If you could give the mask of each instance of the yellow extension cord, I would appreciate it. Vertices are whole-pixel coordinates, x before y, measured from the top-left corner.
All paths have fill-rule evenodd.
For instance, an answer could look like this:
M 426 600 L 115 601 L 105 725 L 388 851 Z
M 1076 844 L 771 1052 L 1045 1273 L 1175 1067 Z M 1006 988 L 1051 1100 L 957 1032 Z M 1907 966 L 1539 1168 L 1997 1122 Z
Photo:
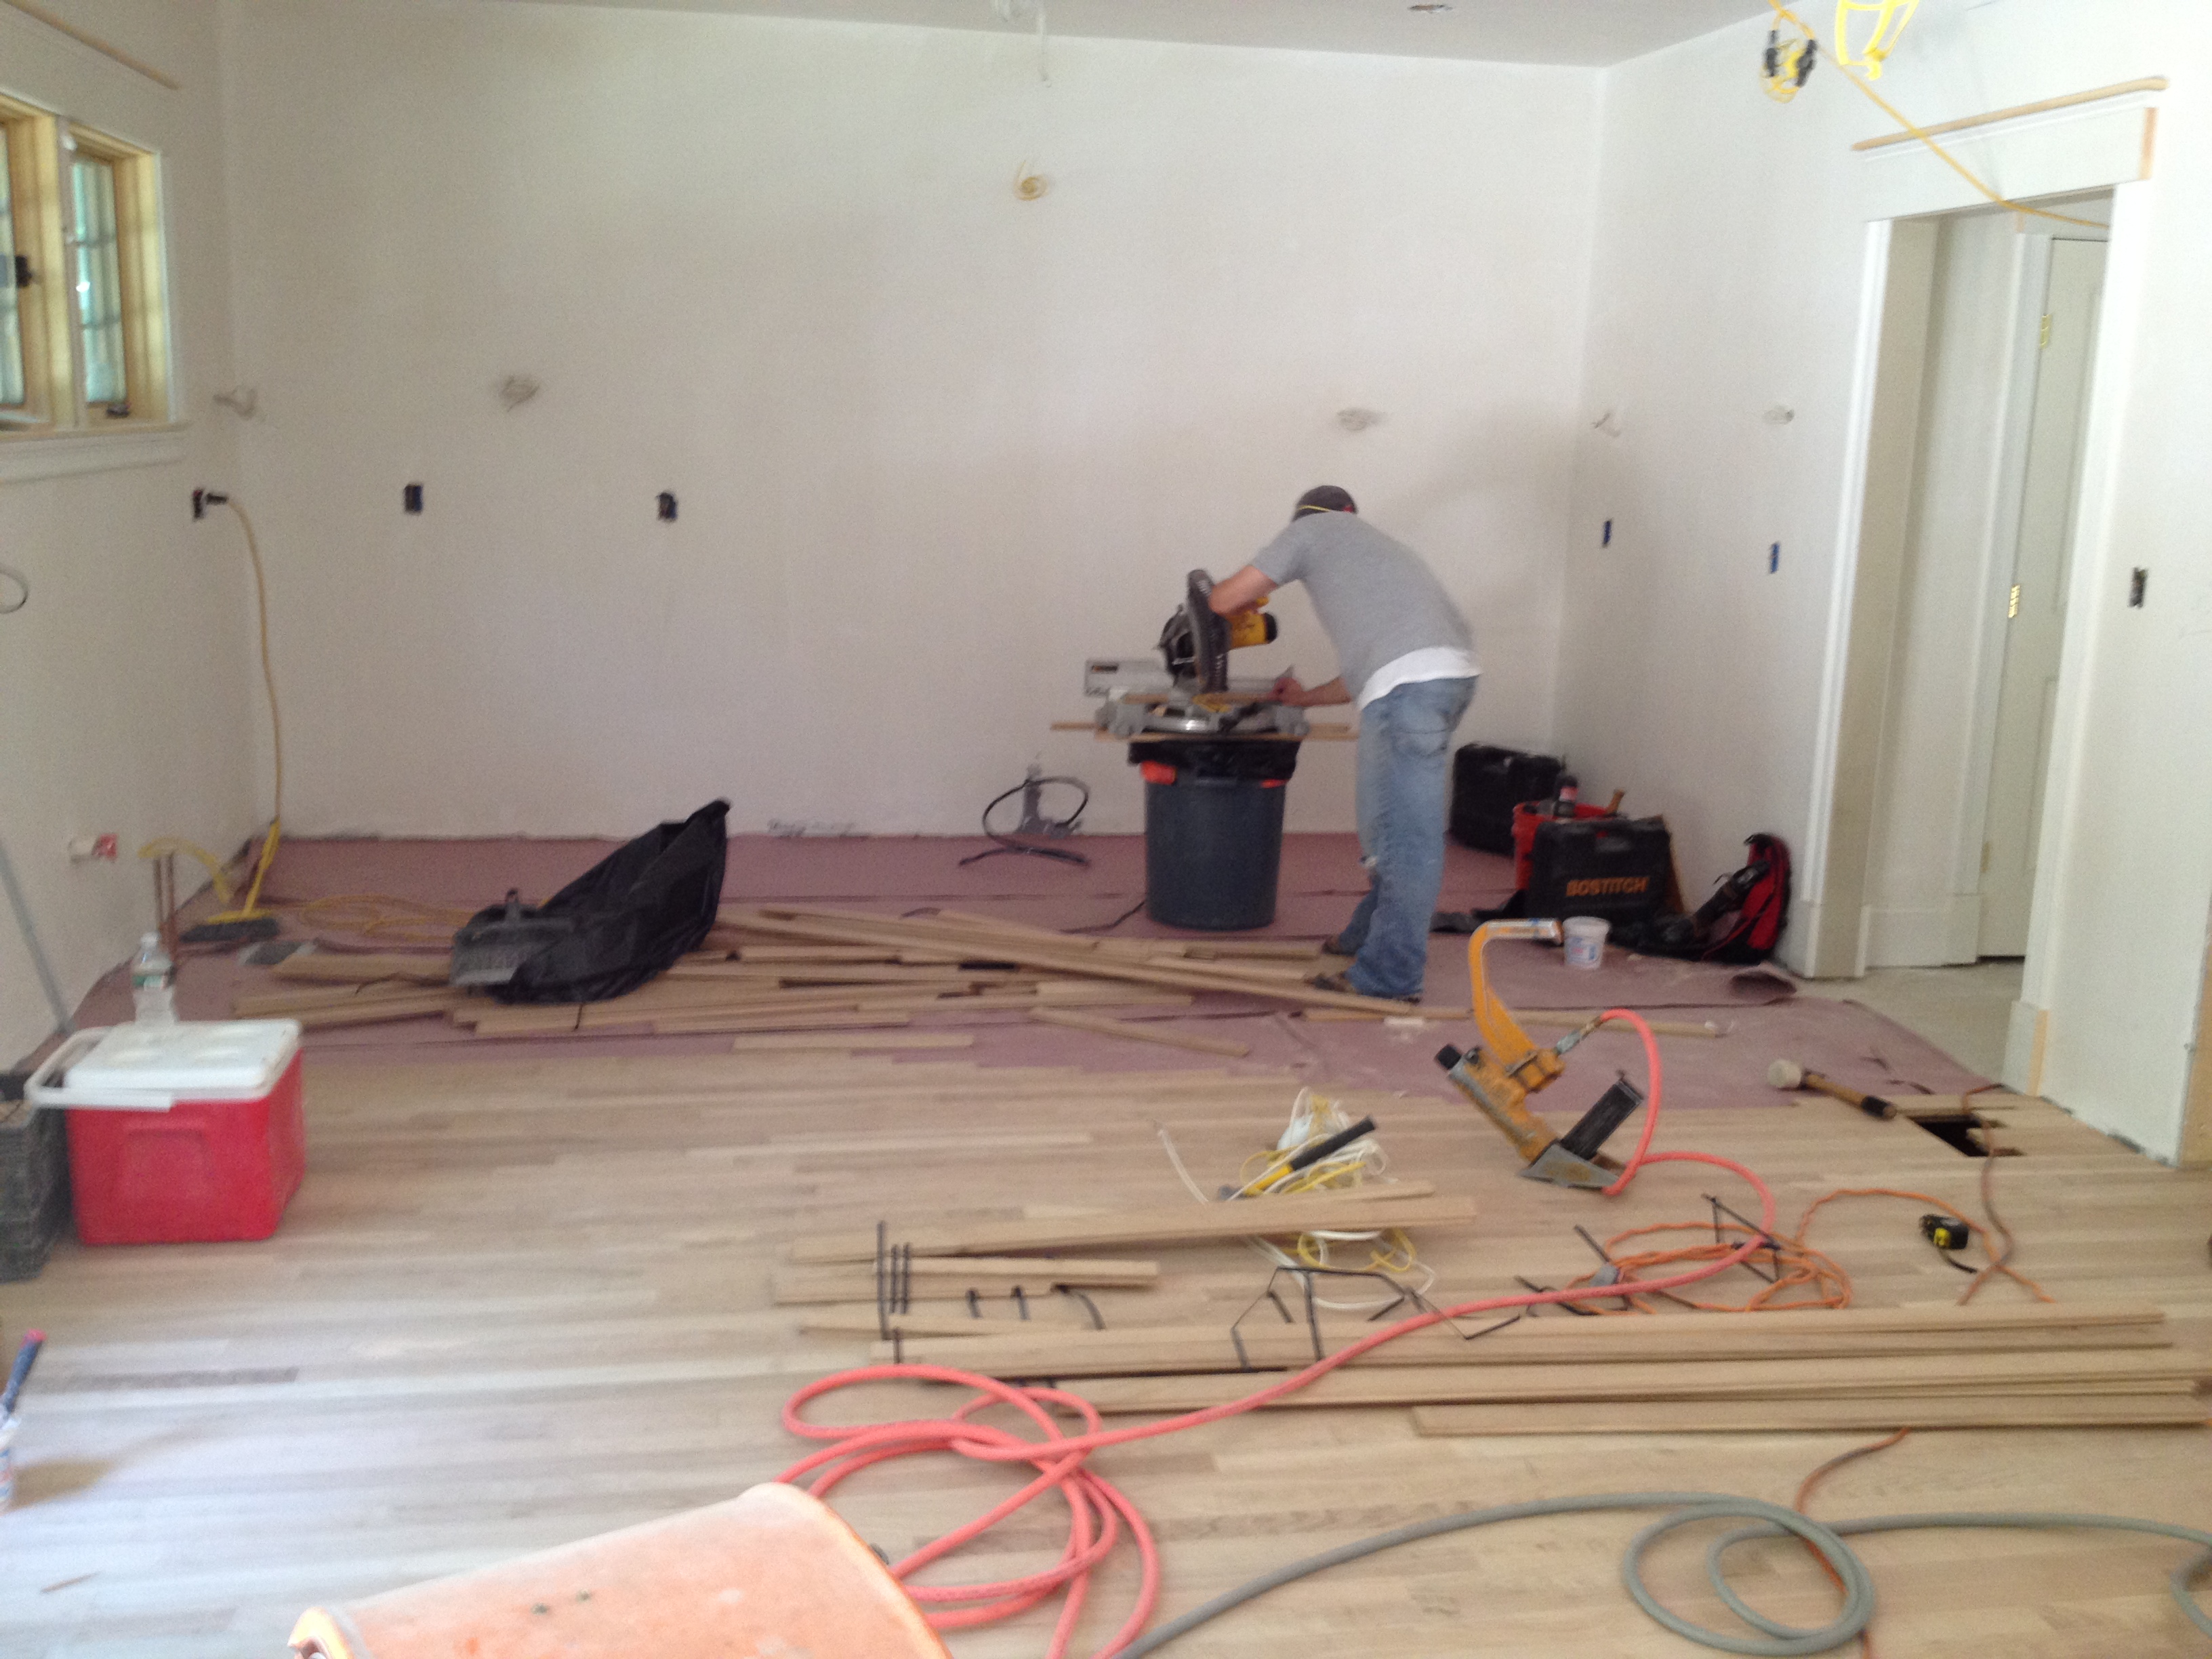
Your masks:
M 2104 229 L 2102 223 L 2025 204 L 2002 196 L 1973 173 L 1931 137 L 1876 92 L 1864 76 L 1856 71 L 1848 59 L 1838 54 L 1838 64 L 1848 82 L 1990 202 L 2010 210 L 2069 224 Z M 1786 21 L 1809 40 L 1813 34 L 1808 26 L 1778 0 L 1767 0 L 1778 21 Z M 1881 47 L 1881 55 L 1886 58 L 1903 25 L 1901 21 Z M 1847 12 L 1839 0 L 1839 31 Z M 1878 25 L 1874 44 L 1881 44 L 1881 25 Z M 1873 72 L 1878 73 L 1878 58 Z
M 208 919 L 216 923 L 252 920 L 271 914 L 259 906 L 259 896 L 281 841 L 284 777 L 281 718 L 270 651 L 265 574 L 252 521 L 244 507 L 226 496 L 218 502 L 236 514 L 243 531 L 255 583 L 259 655 L 272 728 L 274 799 L 272 817 L 242 903 Z M 180 853 L 194 858 L 205 868 L 220 902 L 228 902 L 233 892 L 219 860 L 205 849 L 181 837 L 162 837 L 144 844 L 137 852 L 140 860 L 156 859 Z

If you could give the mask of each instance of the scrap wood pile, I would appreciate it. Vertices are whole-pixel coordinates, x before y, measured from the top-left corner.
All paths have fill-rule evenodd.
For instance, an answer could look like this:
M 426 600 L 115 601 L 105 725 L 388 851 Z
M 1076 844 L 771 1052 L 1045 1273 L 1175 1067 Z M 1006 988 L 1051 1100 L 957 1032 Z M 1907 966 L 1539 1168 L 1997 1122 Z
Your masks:
M 859 911 L 765 906 L 726 908 L 702 947 L 635 993 L 589 1004 L 512 1005 L 447 983 L 445 957 L 313 952 L 295 956 L 271 970 L 286 988 L 242 994 L 233 1004 L 237 1018 L 292 1018 L 314 1029 L 439 1015 L 486 1037 L 591 1033 L 697 1034 L 856 1030 L 905 1025 L 915 1016 L 1014 1011 L 1051 1023 L 1139 1036 L 1142 1030 L 1081 1011 L 1123 1006 L 1188 1007 L 1200 992 L 1237 993 L 1293 1006 L 1377 1017 L 1406 1013 L 1402 1005 L 1318 989 L 1307 981 L 1319 962 L 1316 948 L 1294 942 L 1118 939 L 1071 934 L 954 911 L 905 918 Z M 1178 1034 L 1153 1039 L 1230 1054 L 1243 1052 L 1241 1045 Z

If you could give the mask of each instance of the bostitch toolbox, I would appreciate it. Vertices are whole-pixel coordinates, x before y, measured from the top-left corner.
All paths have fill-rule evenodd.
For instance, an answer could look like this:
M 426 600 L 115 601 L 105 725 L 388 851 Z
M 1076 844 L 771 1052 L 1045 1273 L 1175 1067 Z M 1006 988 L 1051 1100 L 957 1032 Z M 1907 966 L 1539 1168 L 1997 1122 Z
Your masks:
M 1537 918 L 1601 917 L 1616 923 L 1650 916 L 1661 909 L 1669 889 L 1672 869 L 1670 836 L 1662 819 L 1602 817 L 1538 822 L 1531 853 L 1525 914 Z

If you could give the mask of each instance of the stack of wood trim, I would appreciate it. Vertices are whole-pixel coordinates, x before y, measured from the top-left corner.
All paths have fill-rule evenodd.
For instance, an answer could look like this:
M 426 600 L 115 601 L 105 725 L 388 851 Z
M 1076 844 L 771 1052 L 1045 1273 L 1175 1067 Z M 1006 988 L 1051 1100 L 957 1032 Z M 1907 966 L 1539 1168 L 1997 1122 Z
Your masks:
M 1245 1045 L 1090 1018 L 1071 1011 L 1123 1006 L 1188 1007 L 1200 991 L 1238 992 L 1361 1014 L 1405 1012 L 1399 1005 L 1317 990 L 1305 981 L 1319 958 L 1310 945 L 1271 941 L 1186 942 L 1094 939 L 950 911 L 915 919 L 835 909 L 726 908 L 704 945 L 651 983 L 625 996 L 583 1005 L 510 1006 L 445 983 L 450 959 L 438 955 L 306 953 L 277 966 L 284 988 L 240 994 L 233 1007 L 240 1018 L 290 1017 L 311 1027 L 358 1024 L 441 1014 L 485 1037 L 557 1035 L 755 1033 L 880 1030 L 904 1025 L 915 1015 L 1021 1012 L 1115 1036 L 1243 1056 Z
M 1009 1221 L 981 1221 L 905 1229 L 895 1224 L 885 1231 L 888 1243 L 916 1258 L 1012 1255 L 1021 1252 L 1108 1248 L 1127 1244 L 1200 1243 L 1256 1237 L 1290 1237 L 1317 1229 L 1355 1231 L 1401 1227 L 1470 1225 L 1475 1218 L 1475 1206 L 1468 1198 L 1436 1197 L 1431 1182 L 1376 1183 L 1337 1193 L 1257 1198 L 1216 1204 L 1194 1203 L 1102 1214 Z M 878 1238 L 872 1230 L 804 1237 L 793 1242 L 787 1255 L 794 1264 L 872 1263 L 878 1253 Z
M 2027 1310 L 1936 1309 L 1628 1318 L 1522 1324 L 1467 1344 L 1449 1363 L 1437 1363 L 1451 1336 L 1421 1332 L 1328 1375 L 1275 1406 L 1412 1406 L 1419 1432 L 1434 1435 L 2203 1424 L 2211 1413 L 2197 1390 L 2212 1375 L 2212 1355 L 2173 1348 L 2157 1309 L 2055 1304 Z M 1235 1401 L 1254 1391 L 1258 1381 L 1230 1365 L 1209 1375 L 1103 1377 L 1078 1389 L 1107 1414 L 1188 1412 Z M 1075 1333 L 1055 1338 L 924 1339 L 908 1345 L 907 1356 L 980 1369 L 971 1357 L 988 1353 L 1012 1361 L 1002 1374 L 1073 1376 L 1075 1367 L 1028 1366 L 1048 1347 L 1103 1355 L 1105 1337 L 1121 1337 L 1142 1360 L 1159 1358 L 1158 1333 Z M 1310 1343 L 1262 1328 L 1245 1339 L 1279 1368 L 1311 1361 Z M 1771 1325 L 1784 1336 L 1771 1346 L 1757 1328 Z
M 1584 1318 L 1545 1315 L 1475 1336 L 1492 1323 L 1480 1319 L 1416 1331 L 1360 1356 L 1350 1366 L 1652 1364 L 1691 1358 L 1711 1362 L 2079 1350 L 2113 1351 L 2171 1348 L 2172 1340 L 2160 1310 L 2138 1304 L 2082 1304 L 2067 1307 L 2057 1320 L 2043 1306 L 1783 1310 L 1759 1315 Z M 1135 1376 L 1304 1368 L 1317 1358 L 1312 1331 L 1263 1309 L 1264 1317 L 1247 1317 L 1233 1339 L 1227 1327 L 1152 1327 L 1068 1334 L 958 1329 L 942 1339 L 907 1342 L 907 1357 L 1004 1376 Z M 1328 1315 L 1321 1322 L 1321 1353 L 1333 1352 L 1372 1334 L 1375 1327 Z

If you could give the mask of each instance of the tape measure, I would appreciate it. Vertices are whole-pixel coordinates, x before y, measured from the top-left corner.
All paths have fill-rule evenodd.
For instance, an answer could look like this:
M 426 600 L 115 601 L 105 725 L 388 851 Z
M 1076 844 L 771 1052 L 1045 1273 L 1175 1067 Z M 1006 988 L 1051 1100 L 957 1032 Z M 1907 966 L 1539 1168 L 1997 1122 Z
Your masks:
M 1972 1231 L 1966 1224 L 1952 1217 L 1938 1213 L 1927 1213 L 1920 1218 L 1920 1229 L 1924 1237 L 1939 1250 L 1954 1252 L 1966 1249 L 1972 1243 Z

